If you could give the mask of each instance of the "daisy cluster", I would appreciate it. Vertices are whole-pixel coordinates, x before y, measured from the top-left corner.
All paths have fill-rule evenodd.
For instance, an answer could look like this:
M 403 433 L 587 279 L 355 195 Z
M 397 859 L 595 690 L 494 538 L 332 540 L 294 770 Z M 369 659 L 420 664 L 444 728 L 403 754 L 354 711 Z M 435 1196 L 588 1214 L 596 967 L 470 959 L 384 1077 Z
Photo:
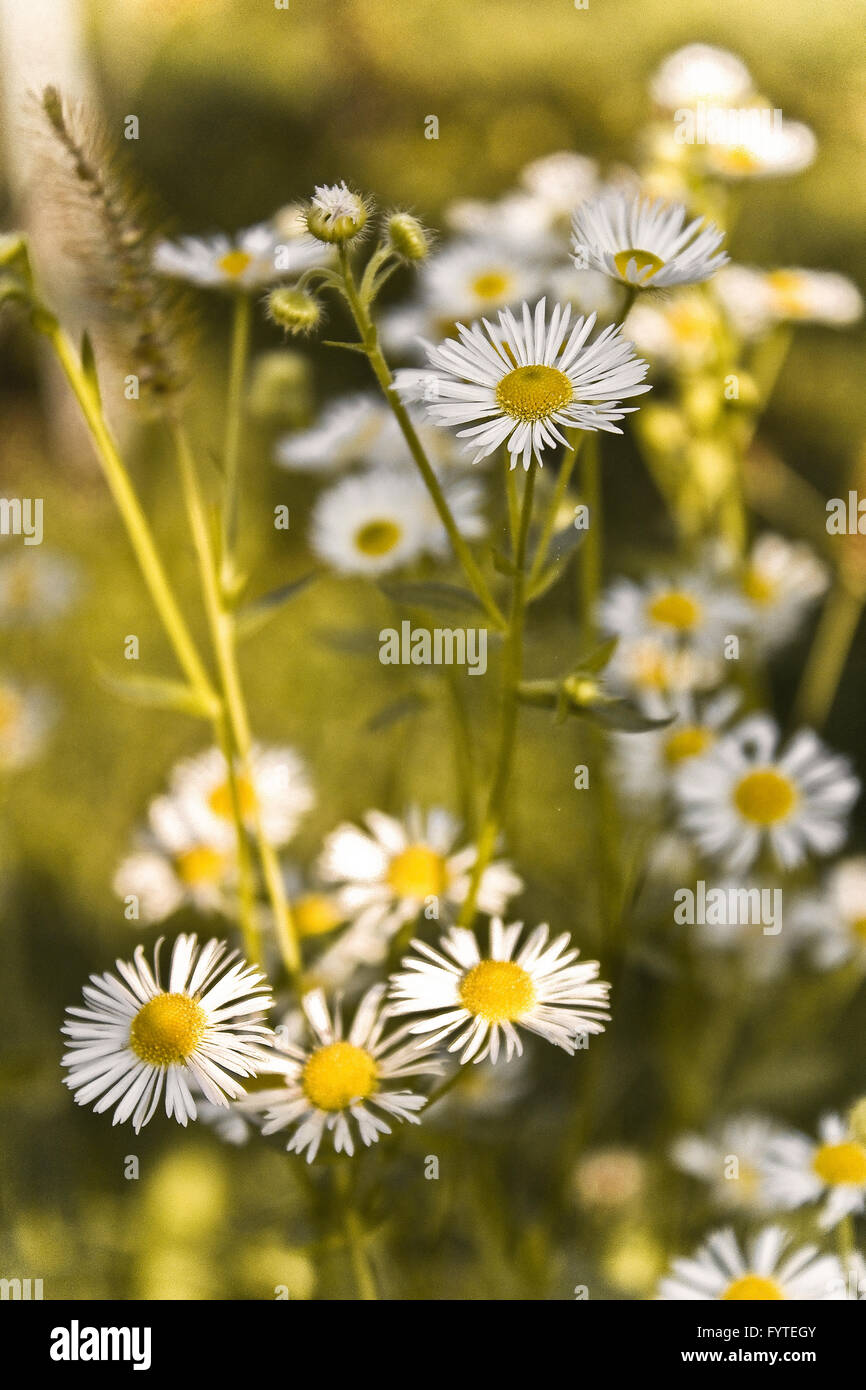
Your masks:
M 609 1024 L 611 987 L 571 937 L 512 904 L 536 885 L 507 847 L 514 740 L 521 701 L 590 722 L 599 853 L 575 896 L 617 921 L 601 952 L 614 979 L 663 979 L 659 1051 L 669 1068 L 664 1167 L 702 1185 L 701 1202 L 726 1222 L 663 1276 L 637 1285 L 663 1299 L 846 1299 L 859 1268 L 851 1223 L 866 1212 L 866 1132 L 861 1107 L 822 1116 L 814 1139 L 762 1113 L 711 1111 L 731 1067 L 724 1040 L 758 999 L 749 1037 L 761 1042 L 765 1007 L 821 972 L 843 1002 L 866 974 L 866 859 L 847 844 L 860 782 L 852 760 L 824 739 L 813 652 L 789 728 L 771 706 L 777 663 L 799 662 L 822 603 L 838 598 L 841 561 L 767 502 L 766 473 L 797 482 L 780 458 L 759 469 L 752 446 L 792 325 L 848 326 L 862 315 L 860 291 L 834 270 L 736 265 L 730 258 L 734 187 L 803 170 L 817 155 L 814 134 L 797 121 L 695 146 L 675 139 L 673 115 L 704 103 L 758 110 L 764 100 L 738 56 L 698 43 L 666 57 L 649 82 L 652 113 L 636 168 L 607 167 L 584 153 L 557 150 L 532 161 L 499 199 L 453 202 L 440 243 L 407 211 L 383 214 L 345 182 L 324 185 L 248 230 L 157 244 L 152 265 L 159 274 L 230 294 L 239 318 L 262 296 L 271 325 L 305 336 L 320 325 L 327 291 L 353 321 L 358 340 L 332 344 L 366 357 L 377 386 L 331 397 L 288 433 L 272 432 L 271 455 L 309 501 L 304 538 L 318 571 L 380 603 L 383 576 L 401 574 L 403 591 L 480 608 L 505 637 L 501 746 L 482 828 L 467 829 L 442 796 L 380 808 L 349 801 L 310 844 L 317 792 L 311 758 L 292 746 L 231 739 L 179 761 L 148 805 L 113 878 L 126 920 L 147 927 L 198 916 L 219 921 L 220 938 L 178 933 L 166 969 L 142 947 L 85 986 L 83 1004 L 68 1011 L 64 1065 L 76 1101 L 141 1129 L 160 1108 L 184 1125 L 200 1117 L 232 1144 L 263 1133 L 312 1163 L 327 1149 L 350 1156 L 404 1125 L 417 1125 L 446 1089 L 455 1116 L 478 1088 L 475 1114 L 491 1114 L 527 1094 L 524 1048 L 532 1036 L 575 1058 Z M 580 503 L 597 528 L 579 571 L 580 632 L 571 608 L 564 619 L 570 669 L 555 681 L 524 682 L 520 667 L 527 615 L 572 563 L 565 537 Z M 598 492 L 589 467 L 572 490 L 571 466 L 604 456 L 604 488 L 616 487 L 625 432 L 667 512 L 660 531 L 644 525 L 639 564 L 601 554 Z M 616 1144 L 563 1167 L 580 1205 L 627 1220 L 646 1195 L 650 1162 Z M 704 879 L 730 896 L 783 892 L 784 920 L 697 922 L 686 939 L 671 930 L 671 889 Z M 57 611 L 65 581 L 49 567 L 35 584 L 0 567 L 0 612 Z M 40 737 L 35 702 L 0 682 L 0 765 Z M 412 274 L 410 295 L 380 311 L 377 298 L 392 276 Z M 223 939 L 243 921 L 249 962 Z M 297 937 L 299 966 L 285 952 L 286 922 Z M 233 621 L 234 592 L 218 616 Z M 246 872 L 257 850 L 262 880 Z

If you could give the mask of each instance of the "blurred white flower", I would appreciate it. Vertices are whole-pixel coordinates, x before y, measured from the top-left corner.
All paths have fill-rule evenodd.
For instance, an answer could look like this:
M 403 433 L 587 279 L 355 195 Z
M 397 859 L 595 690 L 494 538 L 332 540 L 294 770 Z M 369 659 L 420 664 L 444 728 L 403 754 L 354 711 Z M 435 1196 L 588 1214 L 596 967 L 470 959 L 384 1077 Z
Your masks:
M 681 1258 L 673 1261 L 670 1275 L 661 1281 L 657 1297 L 663 1300 L 720 1300 L 727 1301 L 812 1300 L 845 1299 L 842 1265 L 834 1256 L 821 1255 L 814 1244 L 791 1249 L 789 1236 L 779 1227 L 767 1226 L 749 1242 L 744 1253 L 730 1228 L 713 1232 L 691 1258 Z
M 719 1206 L 754 1212 L 767 1211 L 769 1207 L 764 1192 L 763 1168 L 769 1145 L 780 1134 L 780 1127 L 765 1116 L 754 1114 L 741 1114 L 729 1118 L 713 1127 L 706 1135 L 690 1132 L 679 1136 L 671 1146 L 670 1159 L 677 1168 L 707 1184 L 713 1201 Z
M 829 1230 L 850 1214 L 862 1212 L 866 1206 L 866 1146 L 852 1134 L 840 1116 L 832 1114 L 823 1117 L 819 1125 L 819 1142 L 799 1133 L 780 1135 L 770 1148 L 765 1165 L 766 1192 L 772 1204 L 787 1210 L 809 1203 L 822 1202 L 818 1222 L 821 1230 Z
M 752 88 L 752 79 L 746 66 L 736 55 L 724 49 L 701 43 L 691 43 L 668 55 L 654 72 L 650 84 L 650 92 L 655 102 L 671 111 L 700 102 L 728 105 L 748 96 Z

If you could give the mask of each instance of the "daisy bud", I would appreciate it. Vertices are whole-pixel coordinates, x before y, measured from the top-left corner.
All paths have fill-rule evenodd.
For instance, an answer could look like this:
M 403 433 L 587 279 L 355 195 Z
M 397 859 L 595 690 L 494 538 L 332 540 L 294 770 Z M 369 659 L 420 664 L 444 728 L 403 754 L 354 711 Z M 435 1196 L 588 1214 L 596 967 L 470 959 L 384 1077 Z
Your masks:
M 406 260 L 414 262 L 424 260 L 428 256 L 430 248 L 429 236 L 420 221 L 408 213 L 394 213 L 388 221 L 388 234 L 393 249 Z
M 312 236 L 328 244 L 344 243 L 354 238 L 363 230 L 368 218 L 368 209 L 364 199 L 350 190 L 344 182 L 338 185 L 317 186 L 306 214 L 307 229 Z
M 267 311 L 270 318 L 287 332 L 296 335 L 310 333 L 318 326 L 321 316 L 321 307 L 318 301 L 306 291 L 285 287 L 279 287 L 270 293 L 267 300 Z

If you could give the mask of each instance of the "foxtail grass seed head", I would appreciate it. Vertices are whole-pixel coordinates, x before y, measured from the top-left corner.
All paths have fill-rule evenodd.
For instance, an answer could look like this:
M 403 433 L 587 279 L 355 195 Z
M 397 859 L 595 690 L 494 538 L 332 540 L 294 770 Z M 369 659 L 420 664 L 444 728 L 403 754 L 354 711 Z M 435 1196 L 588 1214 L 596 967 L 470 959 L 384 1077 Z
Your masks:
M 267 301 L 267 316 L 291 335 L 296 336 L 310 334 L 317 328 L 321 320 L 322 311 L 320 302 L 311 294 L 302 290 L 286 287 L 280 287 L 270 292 Z
M 344 244 L 356 238 L 364 229 L 368 221 L 369 209 L 367 200 L 352 191 L 343 182 L 337 185 L 317 186 L 306 212 L 306 223 L 309 233 L 318 240 L 330 244 Z
M 388 235 L 392 248 L 404 259 L 411 262 L 424 261 L 429 254 L 431 247 L 430 237 L 420 221 L 408 213 L 401 212 L 391 215 L 387 225 Z

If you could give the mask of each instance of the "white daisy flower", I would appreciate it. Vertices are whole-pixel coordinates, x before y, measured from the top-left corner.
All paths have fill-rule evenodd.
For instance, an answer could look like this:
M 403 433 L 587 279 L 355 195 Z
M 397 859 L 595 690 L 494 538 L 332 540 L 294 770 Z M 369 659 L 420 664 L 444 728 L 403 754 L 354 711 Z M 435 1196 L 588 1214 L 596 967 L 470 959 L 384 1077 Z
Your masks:
M 706 754 L 685 766 L 675 778 L 675 791 L 680 804 L 682 828 L 695 840 L 702 853 L 724 862 L 726 868 L 736 872 L 746 870 L 767 846 L 783 869 L 790 870 L 801 864 L 808 854 L 829 855 L 840 848 L 846 836 L 845 818 L 859 795 L 860 785 L 845 757 L 830 753 L 811 730 L 799 730 L 781 753 L 778 749 L 780 732 L 772 717 L 758 713 L 745 719 Z
M 732 264 L 725 267 L 714 282 L 713 289 L 728 319 L 739 334 L 748 340 L 761 335 L 776 323 L 815 323 L 833 327 L 847 326 L 859 320 L 863 313 L 863 299 L 857 286 L 846 277 L 834 272 L 792 268 L 769 271 L 743 265 Z
M 268 1134 L 295 1126 L 286 1150 L 306 1155 L 308 1164 L 313 1162 L 326 1132 L 330 1132 L 336 1153 L 355 1154 L 354 1130 L 365 1147 L 375 1143 L 382 1134 L 391 1134 L 390 1120 L 419 1124 L 418 1113 L 426 1102 L 426 1097 L 397 1085 L 403 1077 L 440 1074 L 442 1064 L 420 1053 L 416 1043 L 406 1043 L 406 1028 L 385 1035 L 388 1010 L 381 1007 L 386 986 L 378 984 L 361 998 L 348 1033 L 344 1034 L 339 1004 L 332 1018 L 322 990 L 310 991 L 301 1002 L 314 1043 L 308 1049 L 286 1042 L 280 1054 L 280 1070 L 285 1073 L 286 1085 L 278 1094 L 271 1093 L 262 1133 Z
M 531 161 L 521 172 L 520 181 L 524 188 L 548 210 L 552 224 L 560 223 L 566 228 L 576 207 L 592 195 L 598 184 L 599 170 L 595 160 L 570 151 L 558 151 Z
M 403 958 L 404 972 L 391 977 L 392 1012 L 396 1015 L 422 1013 L 429 1016 L 411 1025 L 412 1034 L 428 1035 L 427 1044 L 433 1046 L 457 1033 L 448 1050 L 461 1053 L 460 1064 L 489 1057 L 494 1064 L 504 1043 L 506 1061 L 522 1053 L 521 1028 L 537 1034 L 573 1055 L 584 1035 L 603 1033 L 610 985 L 598 980 L 599 962 L 575 963 L 580 951 L 569 947 L 570 937 L 565 932 L 548 945 L 548 925 L 537 926 L 514 956 L 523 923 L 504 926 L 500 918 L 491 919 L 489 954 L 483 957 L 475 934 L 455 926 L 440 940 L 441 952 L 416 939 L 411 944 L 420 955 Z
M 352 924 L 332 949 L 342 965 L 350 956 L 355 965 L 373 965 L 384 959 L 390 941 L 403 925 L 414 920 L 426 907 L 434 911 L 436 920 L 459 908 L 465 900 L 478 847 L 472 844 L 460 846 L 461 823 L 444 808 L 433 808 L 426 813 L 413 806 L 402 821 L 375 810 L 363 816 L 365 829 L 344 822 L 326 838 L 317 868 L 321 881 L 334 884 L 341 909 Z M 523 890 L 523 882 L 506 860 L 494 860 L 482 873 L 477 900 L 478 911 L 490 915 L 502 915 L 511 898 Z M 319 960 L 317 969 L 327 968 L 330 962 Z
M 114 877 L 113 888 L 118 897 L 135 907 L 134 921 L 152 925 L 162 922 L 186 905 L 204 913 L 228 912 L 229 906 L 227 892 L 236 881 L 236 860 L 233 852 L 196 842 L 188 832 L 172 851 L 149 836 L 120 863 Z M 176 810 L 167 798 L 161 798 L 164 827 L 176 816 Z
M 671 1162 L 683 1172 L 700 1180 L 708 1186 L 713 1201 L 721 1207 L 732 1208 L 754 1212 L 768 1210 L 764 1189 L 763 1167 L 770 1143 L 781 1133 L 779 1126 L 763 1115 L 743 1114 L 731 1117 L 715 1127 L 706 1135 L 690 1132 L 679 1136 L 670 1147 Z
M 306 214 L 306 223 L 309 230 L 315 237 L 329 244 L 344 242 L 356 236 L 366 225 L 369 210 L 366 200 L 348 188 L 346 181 L 337 184 L 316 186 Z
M 166 1114 L 184 1125 L 198 1114 L 190 1086 L 196 1082 L 208 1100 L 222 1107 L 245 1092 L 234 1078 L 254 1076 L 264 1062 L 264 1047 L 273 1035 L 263 1024 L 264 1012 L 273 1002 L 264 976 L 215 938 L 200 949 L 195 935 L 180 935 L 173 945 L 167 989 L 159 983 L 160 940 L 156 947 L 153 972 L 139 946 L 131 963 L 118 959 L 116 966 L 121 979 L 110 973 L 93 976 L 83 992 L 87 1007 L 68 1009 L 63 1032 L 71 1042 L 61 1064 L 70 1070 L 65 1080 L 79 1105 L 91 1104 L 97 1114 L 114 1107 L 113 1125 L 131 1119 L 136 1133 L 153 1117 L 164 1091 Z
M 319 496 L 311 514 L 310 546 L 320 559 L 340 573 L 374 576 L 405 566 L 427 553 L 445 559 L 451 544 L 422 479 L 414 472 L 378 467 L 358 476 L 348 477 Z M 483 492 L 473 478 L 451 480 L 442 486 L 459 531 L 467 539 L 478 539 L 487 529 L 481 511 Z
M 791 926 L 805 945 L 813 964 L 820 969 L 833 969 L 855 959 L 866 969 L 866 856 L 843 859 L 830 870 L 824 880 L 821 893 L 805 894 L 796 900 L 791 915 Z
M 792 175 L 812 165 L 817 152 L 817 142 L 813 132 L 806 124 L 781 120 L 778 124 L 759 119 L 765 114 L 761 109 L 758 120 L 740 120 L 720 139 L 703 147 L 706 165 L 710 172 L 730 180 Z
M 792 542 L 772 533 L 765 533 L 756 540 L 746 561 L 740 577 L 740 585 L 751 609 L 749 624 L 753 636 L 763 650 L 772 651 L 783 645 L 796 634 L 808 610 L 825 592 L 829 584 L 828 568 L 807 544 Z
M 641 809 L 663 797 L 672 790 L 672 778 L 686 762 L 702 755 L 713 745 L 741 702 L 741 694 L 729 688 L 706 700 L 697 700 L 693 693 L 682 693 L 671 696 L 665 712 L 675 715 L 673 722 L 663 729 L 646 731 L 638 735 L 619 733 L 613 735 L 614 774 L 626 802 Z
M 661 1281 L 657 1297 L 662 1300 L 773 1301 L 788 1300 L 807 1301 L 844 1299 L 844 1280 L 841 1265 L 834 1256 L 821 1255 L 814 1244 L 791 1250 L 788 1236 L 780 1227 L 768 1226 L 753 1238 L 744 1253 L 731 1229 L 718 1230 L 712 1233 L 692 1258 L 674 1260 L 671 1275 Z
M 725 106 L 733 104 L 749 95 L 752 89 L 752 78 L 745 64 L 735 54 L 717 47 L 701 43 L 691 43 L 668 55 L 653 74 L 650 85 L 651 96 L 658 105 L 672 111 L 701 102 Z
M 40 754 L 53 719 L 53 708 L 50 698 L 40 689 L 21 686 L 0 676 L 0 773 L 17 770 L 31 763 Z
M 476 462 L 505 444 L 510 452 L 512 469 L 521 461 L 527 470 L 534 456 L 541 465 L 544 450 L 567 442 L 561 430 L 574 428 L 622 433 L 614 422 L 637 407 L 623 407 L 622 399 L 651 389 L 640 384 L 649 367 L 633 356 L 632 345 L 620 337 L 621 326 L 611 325 L 590 343 L 596 315 L 577 319 L 569 335 L 571 308 L 555 305 L 548 324 L 544 298 L 532 312 L 524 302 L 521 323 L 509 309 L 499 312 L 499 326 L 459 325 L 460 342 L 447 341 L 426 350 L 434 372 L 428 374 L 426 411 L 438 425 L 447 428 L 479 422 L 457 431 Z
M 605 670 L 605 684 L 613 691 L 633 697 L 645 714 L 652 718 L 665 718 L 672 714 L 683 697 L 707 691 L 719 683 L 723 675 L 723 660 L 720 652 L 710 654 L 691 645 L 672 641 L 666 634 L 621 638 L 611 660 Z
M 840 1116 L 833 1114 L 823 1117 L 819 1125 L 819 1143 L 800 1133 L 782 1134 L 771 1147 L 765 1165 L 766 1188 L 769 1199 L 778 1207 L 789 1209 L 820 1201 L 822 1205 L 818 1223 L 821 1230 L 829 1230 L 850 1214 L 863 1212 L 866 1207 L 866 1146 L 854 1136 Z
M 605 194 L 582 205 L 575 214 L 573 230 L 573 250 L 576 263 L 582 268 L 589 265 L 630 286 L 657 289 L 702 282 L 708 279 L 728 261 L 727 254 L 719 250 L 725 234 L 701 216 L 689 221 L 686 207 L 678 203 L 669 204 L 620 191 Z
M 219 851 L 231 851 L 236 845 L 236 833 L 226 761 L 218 747 L 177 763 L 170 776 L 168 797 L 157 799 L 150 808 L 150 824 L 159 841 L 174 851 L 202 846 Z M 291 747 L 254 745 L 245 771 L 236 773 L 241 815 L 248 830 L 253 834 L 257 818 L 266 839 L 276 848 L 290 841 L 302 816 L 312 808 L 315 798 L 304 761 Z M 185 834 L 189 837 L 187 845 L 182 841 Z
M 623 578 L 615 580 L 603 594 L 599 607 L 599 622 L 605 633 L 630 641 L 648 638 L 717 658 L 723 656 L 724 637 L 742 630 L 749 618 L 749 609 L 745 599 L 730 586 L 720 583 L 718 576 L 708 570 L 698 569 L 675 575 L 652 575 L 642 583 Z
M 624 326 L 638 349 L 654 365 L 688 371 L 698 369 L 712 360 L 718 351 L 719 311 L 701 291 L 686 290 L 666 301 L 650 302 L 640 298 L 629 312 Z
M 560 253 L 561 248 L 552 227 L 550 205 L 528 192 L 521 189 L 510 191 L 497 200 L 461 199 L 451 203 L 445 210 L 445 221 L 452 230 L 471 241 L 499 246 L 505 251 L 536 263 L 544 262 Z
M 80 584 L 78 568 L 67 557 L 42 550 L 37 553 L 28 548 L 5 555 L 0 560 L 0 627 L 30 626 L 48 621 L 66 612 L 76 598 Z
M 154 249 L 153 266 L 160 274 L 210 288 L 253 290 L 287 276 L 293 276 L 322 261 L 322 248 L 312 237 L 304 236 L 280 240 L 272 224 L 265 223 L 241 230 L 232 237 L 222 234 L 209 237 L 184 237 L 176 241 L 160 241 Z
M 519 255 L 502 243 L 468 240 L 455 242 L 425 262 L 419 273 L 419 286 L 428 304 L 434 307 L 438 321 L 453 324 L 458 320 L 477 318 L 499 308 L 535 297 L 541 286 L 541 271 L 524 255 Z

